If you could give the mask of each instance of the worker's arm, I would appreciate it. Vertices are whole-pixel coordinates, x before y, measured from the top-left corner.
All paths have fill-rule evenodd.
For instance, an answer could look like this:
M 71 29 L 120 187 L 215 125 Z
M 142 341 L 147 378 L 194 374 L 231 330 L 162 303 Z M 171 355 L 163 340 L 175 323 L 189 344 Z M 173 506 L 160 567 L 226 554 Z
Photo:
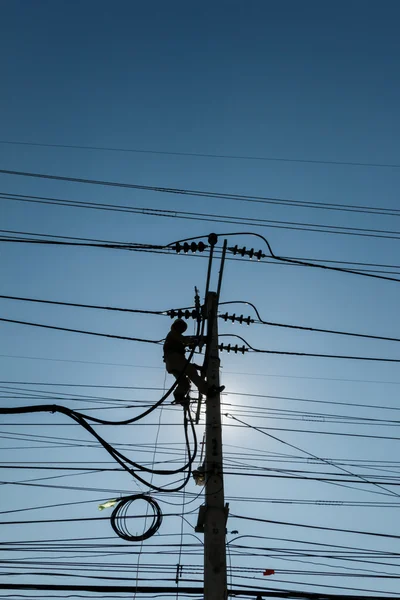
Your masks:
M 189 348 L 193 348 L 193 346 L 197 345 L 200 343 L 205 343 L 207 337 L 203 336 L 198 336 L 200 337 L 192 336 L 182 336 L 184 339 L 185 346 Z

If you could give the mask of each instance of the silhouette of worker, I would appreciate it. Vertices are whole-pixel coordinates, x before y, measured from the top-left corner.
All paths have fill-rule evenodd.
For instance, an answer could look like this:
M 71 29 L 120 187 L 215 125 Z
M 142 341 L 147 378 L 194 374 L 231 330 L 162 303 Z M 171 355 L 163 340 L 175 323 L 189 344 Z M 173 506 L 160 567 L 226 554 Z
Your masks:
M 191 363 L 187 364 L 187 360 L 185 356 L 186 348 L 192 348 L 196 342 L 196 338 L 192 336 L 185 336 L 183 335 L 187 328 L 187 323 L 181 319 L 176 319 L 172 325 L 170 331 L 166 337 L 163 348 L 164 352 L 164 360 L 167 372 L 173 375 L 179 381 L 174 393 L 175 398 L 178 402 L 182 401 L 189 392 L 191 382 L 196 386 L 201 394 L 211 397 L 224 390 L 225 386 L 216 387 L 215 385 L 209 386 L 203 376 L 199 374 L 201 367 Z M 184 375 L 180 375 L 184 370 Z

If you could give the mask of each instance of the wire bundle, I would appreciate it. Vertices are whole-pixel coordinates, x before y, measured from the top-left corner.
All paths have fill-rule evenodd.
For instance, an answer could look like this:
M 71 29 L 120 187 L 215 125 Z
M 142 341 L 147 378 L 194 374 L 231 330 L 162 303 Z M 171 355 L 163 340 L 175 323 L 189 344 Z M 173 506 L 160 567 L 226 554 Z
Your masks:
M 138 494 L 123 498 L 114 509 L 111 516 L 111 525 L 116 534 L 123 539 L 130 542 L 138 542 L 143 541 L 153 536 L 159 529 L 162 523 L 162 513 L 159 505 L 152 497 L 142 494 Z M 151 525 L 142 535 L 134 535 L 129 532 L 127 525 L 127 521 L 129 518 L 127 512 L 132 503 L 139 499 L 147 502 L 153 510 L 153 520 Z

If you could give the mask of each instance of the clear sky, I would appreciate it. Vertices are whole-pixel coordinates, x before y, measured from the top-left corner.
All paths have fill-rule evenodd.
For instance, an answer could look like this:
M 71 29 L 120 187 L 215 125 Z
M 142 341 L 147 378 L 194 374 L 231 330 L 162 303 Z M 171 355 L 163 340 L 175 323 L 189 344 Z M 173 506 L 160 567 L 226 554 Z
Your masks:
M 3 0 L 0 4 L 0 170 L 214 193 L 209 197 L 45 179 L 0 173 L 1 237 L 74 238 L 161 245 L 188 237 L 237 232 L 231 243 L 269 253 L 264 241 L 241 231 L 262 234 L 277 255 L 400 279 L 398 193 L 400 178 L 399 4 L 393 0 L 279 1 L 168 2 Z M 221 354 L 221 379 L 226 388 L 223 410 L 264 433 L 224 417 L 225 485 L 231 513 L 227 524 L 230 553 L 229 586 L 357 594 L 398 594 L 398 539 L 303 527 L 299 525 L 399 536 L 399 363 L 251 353 L 240 355 Z M 176 563 L 183 565 L 180 585 L 202 584 L 202 539 L 193 537 L 202 490 L 190 482 L 183 493 L 154 493 L 166 517 L 157 535 L 140 546 L 117 539 L 107 520 L 79 520 L 102 516 L 96 506 L 106 499 L 146 490 L 124 472 L 107 470 L 118 466 L 85 430 L 61 415 L 1 416 L 1 509 L 2 537 L 0 583 L 133 584 L 175 585 Z M 57 403 L 112 420 L 128 418 L 156 401 L 173 382 L 163 369 L 161 346 L 1 322 L 0 367 L 2 407 Z M 205 258 L 109 249 L 19 243 L 0 241 L 1 295 L 157 311 L 192 305 L 195 285 L 204 293 L 207 264 Z M 286 264 L 266 258 L 259 263 L 238 258 L 226 262 L 221 300 L 254 302 L 264 321 L 400 339 L 398 315 L 400 282 Z M 164 338 L 171 323 L 167 317 L 40 304 L 0 298 L 1 318 L 155 340 Z M 220 321 L 220 334 L 240 334 L 255 348 L 277 351 L 400 359 L 400 343 L 261 325 L 233 325 Z M 181 410 L 167 402 L 165 406 L 134 426 L 99 427 L 100 434 L 140 464 L 181 466 L 185 461 Z M 136 208 L 134 213 L 56 205 L 63 199 Z M 251 307 L 237 304 L 227 310 L 254 317 Z M 22 196 L 55 199 L 53 205 L 22 201 Z M 175 477 L 153 476 L 155 485 L 171 486 Z M 289 523 L 283 525 L 238 519 L 238 515 Z M 205 425 L 202 421 L 196 431 L 201 442 Z M 275 569 L 275 576 L 263 577 L 264 569 Z M 13 592 L 2 590 L 0 597 L 14 598 Z M 54 522 L 17 524 L 40 519 Z

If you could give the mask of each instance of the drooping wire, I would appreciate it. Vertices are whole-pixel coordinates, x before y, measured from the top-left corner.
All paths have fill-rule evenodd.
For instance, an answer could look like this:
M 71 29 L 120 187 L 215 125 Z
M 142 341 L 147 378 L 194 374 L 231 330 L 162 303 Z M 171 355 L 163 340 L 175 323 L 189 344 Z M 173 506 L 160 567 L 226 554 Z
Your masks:
M 239 339 L 252 351 L 256 353 L 295 356 L 307 357 L 340 359 L 351 360 L 370 361 L 394 363 L 400 363 L 400 359 L 377 357 L 371 357 L 348 355 L 340 355 L 320 353 L 312 353 L 289 351 L 285 351 L 271 350 L 255 348 L 249 344 L 249 342 L 241 336 L 234 334 L 219 334 L 219 337 L 233 337 Z
M 377 279 L 400 282 L 400 279 L 358 271 L 356 270 L 349 269 L 308 262 L 277 255 L 273 252 L 271 245 L 263 235 L 253 232 L 246 231 L 248 232 L 237 232 L 219 233 L 220 236 L 227 236 L 250 235 L 260 238 L 266 245 L 272 259 L 286 263 L 291 264 L 339 272 L 362 276 Z
M 236 301 L 219 302 L 220 305 L 237 304 L 244 304 L 252 307 L 258 317 L 258 321 L 254 321 L 254 323 L 259 324 L 277 327 L 306 331 L 342 335 L 387 341 L 393 341 L 400 342 L 400 338 L 381 336 L 376 335 L 342 331 L 295 325 L 266 321 L 261 317 L 259 312 L 254 304 L 247 301 L 238 300 Z M 224 318 L 224 316 L 219 314 L 220 318 Z
M 121 421 L 108 421 L 100 419 L 72 410 L 60 405 L 45 405 L 10 408 L 0 408 L 0 414 L 25 414 L 39 412 L 49 412 L 53 413 L 58 412 L 71 418 L 89 432 L 103 447 L 122 468 L 143 484 L 157 491 L 178 491 L 184 488 L 190 479 L 191 473 L 191 466 L 195 459 L 197 452 L 197 438 L 191 414 L 188 406 L 184 406 L 184 430 L 185 440 L 188 456 L 187 462 L 184 466 L 177 469 L 164 470 L 145 467 L 129 459 L 103 439 L 93 428 L 87 421 L 100 424 L 117 425 L 123 425 L 130 424 L 139 420 L 160 406 L 176 387 L 183 376 L 198 344 L 194 344 L 184 368 L 172 386 L 162 398 L 147 410 L 135 417 Z M 148 482 L 130 467 L 146 472 L 163 475 L 169 475 L 188 471 L 182 483 L 176 487 L 168 489 L 156 486 Z M 194 440 L 194 448 L 192 453 L 191 451 L 188 429 L 189 424 Z M 199 333 L 201 325 L 201 319 L 199 319 L 197 325 L 196 339 L 199 339 Z

